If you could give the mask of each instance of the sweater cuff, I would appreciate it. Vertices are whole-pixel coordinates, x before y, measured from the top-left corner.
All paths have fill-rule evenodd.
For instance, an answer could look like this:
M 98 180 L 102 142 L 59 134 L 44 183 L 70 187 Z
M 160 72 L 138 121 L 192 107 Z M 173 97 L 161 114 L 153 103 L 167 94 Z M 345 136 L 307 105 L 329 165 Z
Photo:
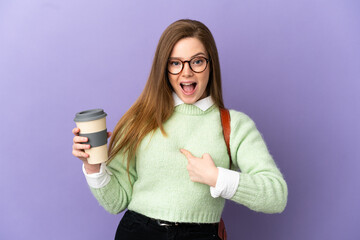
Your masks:
M 83 163 L 82 169 L 85 176 L 87 182 L 90 187 L 95 188 L 101 188 L 105 186 L 110 182 L 112 173 L 108 170 L 105 163 L 102 163 L 100 167 L 100 171 L 97 173 L 88 174 L 85 169 L 84 165 Z
M 217 167 L 219 170 L 218 178 L 216 184 L 215 189 L 214 187 L 210 187 L 210 191 L 212 198 L 216 198 L 220 196 L 226 199 L 229 199 L 233 197 L 237 190 L 239 183 L 239 172 L 219 167 Z

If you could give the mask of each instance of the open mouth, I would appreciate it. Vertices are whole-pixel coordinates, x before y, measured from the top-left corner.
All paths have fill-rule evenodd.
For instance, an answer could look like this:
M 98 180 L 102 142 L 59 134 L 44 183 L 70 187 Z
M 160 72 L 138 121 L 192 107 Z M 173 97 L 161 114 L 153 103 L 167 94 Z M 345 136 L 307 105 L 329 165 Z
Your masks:
M 180 85 L 183 91 L 186 95 L 190 95 L 191 94 L 195 91 L 197 85 L 198 84 L 194 82 L 192 83 L 180 83 Z

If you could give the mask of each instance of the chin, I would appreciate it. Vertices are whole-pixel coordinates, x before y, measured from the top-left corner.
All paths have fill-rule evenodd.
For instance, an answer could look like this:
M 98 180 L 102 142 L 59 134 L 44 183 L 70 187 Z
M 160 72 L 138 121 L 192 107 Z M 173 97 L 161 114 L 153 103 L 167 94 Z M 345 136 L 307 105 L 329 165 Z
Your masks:
M 181 100 L 186 104 L 192 104 L 196 103 L 199 99 L 199 97 L 193 96 L 190 97 L 181 95 L 180 96 L 178 95 Z
M 196 99 L 195 101 L 191 101 L 190 100 L 186 101 L 182 101 L 186 104 L 192 104 L 196 103 Z

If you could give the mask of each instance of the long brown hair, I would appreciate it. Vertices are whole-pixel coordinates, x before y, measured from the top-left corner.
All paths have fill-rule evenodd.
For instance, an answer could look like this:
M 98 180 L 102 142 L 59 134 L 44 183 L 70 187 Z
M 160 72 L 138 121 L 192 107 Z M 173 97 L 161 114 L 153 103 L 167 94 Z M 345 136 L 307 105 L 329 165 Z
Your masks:
M 130 183 L 129 169 L 130 161 L 134 158 L 137 148 L 144 137 L 149 133 L 159 128 L 165 137 L 166 133 L 163 127 L 163 123 L 170 117 L 174 109 L 174 101 L 172 95 L 172 88 L 168 79 L 167 70 L 168 59 L 174 46 L 179 40 L 189 37 L 195 37 L 201 41 L 208 53 L 210 60 L 210 71 L 209 80 L 206 91 L 212 98 L 215 104 L 219 107 L 224 107 L 222 95 L 220 67 L 218 53 L 214 39 L 209 29 L 202 23 L 198 21 L 186 19 L 181 19 L 168 26 L 161 36 L 154 57 L 150 74 L 147 82 L 143 91 L 137 100 L 123 116 L 116 125 L 111 138 L 108 151 L 109 158 L 107 163 L 109 164 L 120 150 L 127 158 L 127 172 Z

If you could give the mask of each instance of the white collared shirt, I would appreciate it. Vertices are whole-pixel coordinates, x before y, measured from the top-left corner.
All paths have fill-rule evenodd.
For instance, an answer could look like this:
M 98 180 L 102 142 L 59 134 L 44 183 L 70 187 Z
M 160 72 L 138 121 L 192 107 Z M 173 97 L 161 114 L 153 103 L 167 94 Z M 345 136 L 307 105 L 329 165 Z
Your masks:
M 220 196 L 224 198 L 228 199 L 232 198 L 236 191 L 239 183 L 239 172 L 227 169 L 221 167 L 217 167 L 219 171 L 217 181 L 215 187 L 210 187 L 210 192 L 212 197 L 216 198 Z M 89 186 L 93 188 L 101 188 L 105 186 L 110 182 L 112 173 L 107 168 L 105 163 L 102 163 L 100 167 L 100 172 L 91 174 L 87 173 L 83 164 L 82 169 L 86 179 Z M 214 103 L 210 95 L 207 97 L 202 99 L 193 104 L 199 108 L 203 111 L 205 111 L 213 105 Z M 184 103 L 177 95 L 175 92 L 173 92 L 174 106 L 177 106 Z
M 203 111 L 205 111 L 213 105 L 214 103 L 211 96 L 209 96 L 198 101 L 193 104 L 193 105 L 199 108 Z M 174 91 L 172 94 L 174 101 L 174 105 L 175 107 L 181 104 L 185 104 L 184 103 L 178 96 Z

